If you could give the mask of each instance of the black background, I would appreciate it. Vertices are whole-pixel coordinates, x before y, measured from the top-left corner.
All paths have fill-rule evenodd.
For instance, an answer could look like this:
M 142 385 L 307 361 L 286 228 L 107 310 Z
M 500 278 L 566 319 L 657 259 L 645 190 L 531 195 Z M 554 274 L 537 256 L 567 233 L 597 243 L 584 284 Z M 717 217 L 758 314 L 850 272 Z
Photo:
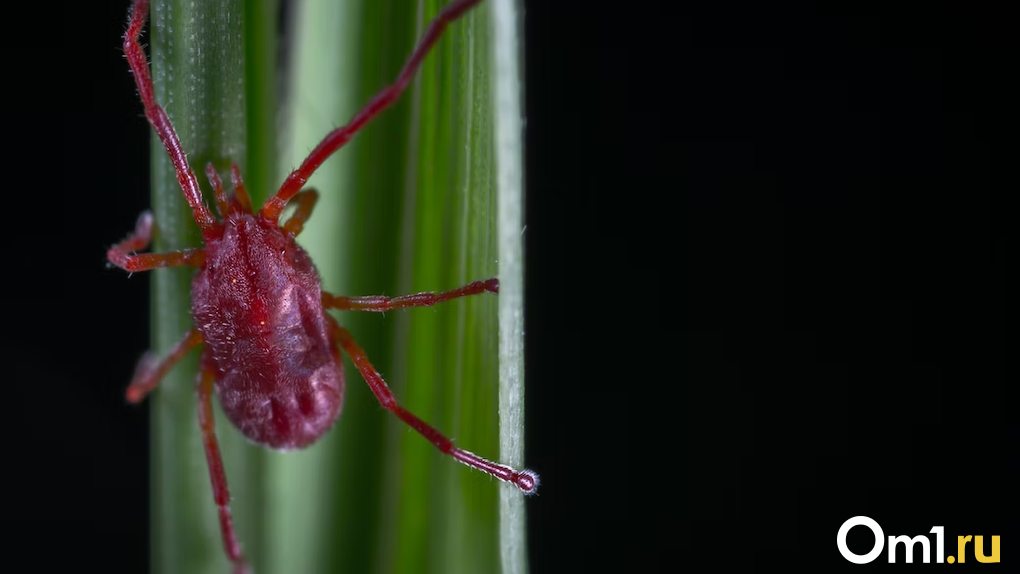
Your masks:
M 949 555 L 957 534 L 1002 535 L 1004 566 L 1016 556 L 1016 421 L 1005 379 L 1005 220 L 1002 149 L 994 136 L 1007 100 L 1002 91 L 1016 66 L 1003 61 L 1001 17 L 937 3 L 895 3 L 895 9 L 826 3 L 724 4 L 712 12 L 641 4 L 527 3 L 528 464 L 544 474 L 543 493 L 528 503 L 533 571 L 545 572 L 589 564 L 675 570 L 704 561 L 714 570 L 847 567 L 832 543 L 840 524 L 850 516 L 869 515 L 890 535 L 917 535 L 945 525 Z M 8 499 L 19 541 L 35 562 L 99 565 L 108 571 L 143 571 L 147 562 L 147 413 L 123 404 L 123 387 L 147 341 L 147 282 L 105 268 L 104 252 L 148 205 L 148 128 L 119 47 L 128 3 L 84 3 L 33 19 L 35 39 L 9 51 L 7 136 L 22 151 L 8 158 L 8 321 L 13 467 L 19 487 Z M 869 545 L 856 528 L 851 547 L 862 554 Z

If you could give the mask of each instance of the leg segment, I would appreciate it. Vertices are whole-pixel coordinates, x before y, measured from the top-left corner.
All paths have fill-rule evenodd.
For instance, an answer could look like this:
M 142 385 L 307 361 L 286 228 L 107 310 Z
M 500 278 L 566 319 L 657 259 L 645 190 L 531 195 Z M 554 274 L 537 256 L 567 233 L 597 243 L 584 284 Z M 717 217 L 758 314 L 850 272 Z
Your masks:
M 234 566 L 235 574 L 250 573 L 249 569 L 234 531 L 231 512 L 228 505 L 230 496 L 223 464 L 216 437 L 212 406 L 212 392 L 214 372 L 203 366 L 198 376 L 197 389 L 199 397 L 198 408 L 199 420 L 214 497 L 218 510 L 225 550 Z
M 144 211 L 139 216 L 136 222 L 136 227 L 134 233 L 129 235 L 126 239 L 110 250 L 122 253 L 127 253 L 142 250 L 147 248 L 151 242 L 153 223 L 153 214 L 149 211 Z
M 411 307 L 429 307 L 441 302 L 466 296 L 480 294 L 486 292 L 498 294 L 499 282 L 495 277 L 484 281 L 477 281 L 465 286 L 452 290 L 439 293 L 425 292 L 391 298 L 380 296 L 348 297 L 344 296 L 335 296 L 325 292 L 322 293 L 324 307 L 342 310 L 371 311 L 383 312 L 395 309 Z
M 218 212 L 221 217 L 226 217 L 229 212 L 229 202 L 221 180 L 213 163 L 210 162 L 206 164 L 205 172 L 208 179 L 213 188 Z
M 294 199 L 297 201 L 297 208 L 295 212 L 286 223 L 282 226 L 284 231 L 295 237 L 301 233 L 305 224 L 311 215 L 319 196 L 318 192 L 311 188 L 307 188 L 296 195 Z
M 161 381 L 166 375 L 189 351 L 203 342 L 202 336 L 196 328 L 192 328 L 184 336 L 164 358 L 158 361 L 151 352 L 145 354 L 137 365 L 134 377 L 127 390 L 126 394 L 128 402 L 137 403 L 144 399 Z
M 138 41 L 139 36 L 147 18 L 149 0 L 136 0 L 132 7 L 128 29 L 124 36 L 123 46 L 144 106 L 146 116 L 166 150 L 174 166 L 178 180 L 186 200 L 192 210 L 192 214 L 202 233 L 204 239 L 208 240 L 216 237 L 219 224 L 202 200 L 202 195 L 195 175 L 188 164 L 184 150 L 169 118 L 162 107 L 155 100 L 154 89 L 149 70 L 146 56 Z
M 186 265 L 200 267 L 204 261 L 205 253 L 202 249 L 191 249 L 161 254 L 141 254 L 131 255 L 135 251 L 146 248 L 150 243 L 152 234 L 153 218 L 151 212 L 146 211 L 142 213 L 137 221 L 135 231 L 124 240 L 108 250 L 107 257 L 110 262 L 120 268 L 130 272 L 144 271 L 158 268 L 182 266 Z
M 203 249 L 196 248 L 159 254 L 150 253 L 130 255 L 116 247 L 109 249 L 107 256 L 110 262 L 124 270 L 130 272 L 148 271 L 153 269 L 184 266 L 201 267 L 205 259 L 205 253 Z
M 478 4 L 482 0 L 458 0 L 447 5 L 430 24 L 409 59 L 393 84 L 385 88 L 369 101 L 351 120 L 348 124 L 329 133 L 296 170 L 289 175 L 275 196 L 268 200 L 262 209 L 263 216 L 272 221 L 277 221 L 286 204 L 305 184 L 318 167 L 330 156 L 346 144 L 356 133 L 381 112 L 395 102 L 410 83 L 424 58 L 440 37 L 446 26 L 463 15 L 466 11 Z
M 231 169 L 231 177 L 237 199 L 245 213 L 252 213 L 252 205 L 250 197 L 245 187 L 241 176 L 239 167 L 236 162 L 232 162 Z
M 382 377 L 373 367 L 364 351 L 353 339 L 350 333 L 331 319 L 338 343 L 351 358 L 361 373 L 382 406 L 394 414 L 437 447 L 443 453 L 451 456 L 463 464 L 482 471 L 501 480 L 512 483 L 525 494 L 534 494 L 539 484 L 538 474 L 526 469 L 519 471 L 509 467 L 489 461 L 465 450 L 453 446 L 452 441 L 409 411 L 399 405 Z
M 107 255 L 112 263 L 125 270 L 131 272 L 147 271 L 151 269 L 184 266 L 201 267 L 205 259 L 205 250 L 196 248 L 186 250 L 155 254 L 149 253 L 130 256 L 119 252 L 115 254 L 112 248 Z
M 231 209 L 231 202 L 225 190 L 214 165 L 211 162 L 206 165 L 206 174 L 214 190 L 218 211 L 222 217 L 226 217 Z M 233 161 L 231 168 L 231 177 L 234 187 L 236 200 L 233 207 L 247 213 L 251 213 L 251 201 L 242 180 L 238 165 Z

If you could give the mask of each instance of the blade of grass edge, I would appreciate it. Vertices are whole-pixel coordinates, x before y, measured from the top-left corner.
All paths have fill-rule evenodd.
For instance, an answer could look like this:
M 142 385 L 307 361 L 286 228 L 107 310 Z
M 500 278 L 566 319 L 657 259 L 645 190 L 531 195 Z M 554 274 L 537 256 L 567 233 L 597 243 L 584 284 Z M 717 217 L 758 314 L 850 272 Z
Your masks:
M 521 99 L 523 95 L 522 72 L 519 56 L 524 50 L 518 43 L 518 0 L 493 0 L 490 23 L 492 27 L 494 70 L 496 159 L 499 220 L 498 225 L 498 242 L 500 289 L 499 305 L 500 345 L 500 384 L 499 401 L 500 423 L 500 460 L 517 468 L 524 466 L 524 309 L 523 195 L 522 120 Z M 500 551 L 503 574 L 525 574 L 528 570 L 526 539 L 526 519 L 523 495 L 505 487 L 500 493 Z

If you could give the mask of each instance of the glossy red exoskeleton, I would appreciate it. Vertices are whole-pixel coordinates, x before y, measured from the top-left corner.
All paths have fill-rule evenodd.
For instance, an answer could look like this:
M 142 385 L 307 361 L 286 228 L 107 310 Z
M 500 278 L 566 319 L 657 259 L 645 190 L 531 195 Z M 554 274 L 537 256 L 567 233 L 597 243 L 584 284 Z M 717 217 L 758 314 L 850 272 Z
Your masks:
M 128 401 L 139 402 L 156 387 L 170 369 L 192 349 L 202 346 L 197 384 L 199 421 L 226 551 L 237 572 L 249 570 L 233 528 L 227 482 L 214 430 L 211 400 L 215 391 L 229 420 L 251 441 L 278 450 L 300 449 L 316 441 L 333 425 L 341 410 L 345 382 L 339 348 L 347 352 L 381 404 L 450 457 L 514 485 L 527 494 L 535 493 L 539 481 L 535 473 L 498 464 L 453 446 L 452 441 L 400 405 L 351 334 L 324 311 L 328 309 L 377 311 L 432 305 L 447 300 L 484 293 L 498 293 L 498 280 L 493 278 L 441 293 L 421 293 L 394 298 L 335 296 L 322 291 L 319 276 L 308 254 L 294 241 L 311 214 L 318 196 L 317 191 L 302 188 L 315 170 L 376 115 L 393 103 L 407 87 L 428 51 L 437 42 L 444 28 L 482 0 L 458 0 L 445 7 L 428 28 L 395 82 L 381 91 L 346 125 L 331 131 L 256 214 L 253 209 L 236 164 L 232 167 L 233 196 L 228 196 L 212 164 L 206 170 L 222 222 L 205 205 L 198 183 L 167 113 L 156 101 L 146 58 L 138 40 L 148 14 L 148 0 L 135 0 L 123 44 L 148 119 L 170 157 L 183 192 L 204 241 L 204 247 L 168 253 L 135 253 L 149 246 L 153 229 L 152 213 L 142 213 L 133 234 L 107 251 L 110 263 L 130 272 L 188 265 L 197 269 L 192 285 L 191 311 L 195 324 L 167 355 L 157 360 L 149 353 L 141 360 L 127 392 Z M 290 199 L 297 200 L 296 212 L 283 224 L 278 220 Z

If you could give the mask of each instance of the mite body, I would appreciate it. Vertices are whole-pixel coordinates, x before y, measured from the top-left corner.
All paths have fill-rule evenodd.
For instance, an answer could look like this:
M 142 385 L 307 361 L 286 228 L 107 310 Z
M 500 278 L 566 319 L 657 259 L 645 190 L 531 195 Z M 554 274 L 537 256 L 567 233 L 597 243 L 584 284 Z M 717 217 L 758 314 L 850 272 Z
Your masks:
M 323 308 L 320 278 L 308 254 L 276 224 L 248 213 L 233 213 L 226 218 L 222 239 L 207 242 L 205 266 L 194 277 L 192 289 L 192 315 L 205 343 L 201 367 L 215 372 L 215 388 L 228 418 L 252 441 L 281 451 L 305 447 L 324 434 L 340 415 L 344 386 L 343 365 L 328 317 Z

